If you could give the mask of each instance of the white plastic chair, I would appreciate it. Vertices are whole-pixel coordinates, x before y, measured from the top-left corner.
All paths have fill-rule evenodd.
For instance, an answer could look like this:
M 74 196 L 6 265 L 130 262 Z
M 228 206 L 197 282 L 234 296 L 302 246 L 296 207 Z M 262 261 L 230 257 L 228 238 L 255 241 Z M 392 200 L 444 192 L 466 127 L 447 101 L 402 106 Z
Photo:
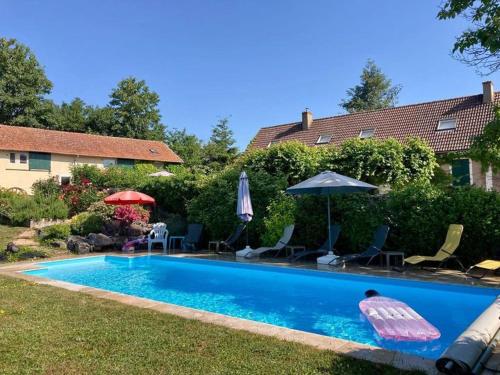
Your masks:
M 154 223 L 151 231 L 148 236 L 148 253 L 151 252 L 152 247 L 153 243 L 162 243 L 163 249 L 163 253 L 166 253 L 167 247 L 168 233 L 169 233 L 166 227 L 166 223 Z

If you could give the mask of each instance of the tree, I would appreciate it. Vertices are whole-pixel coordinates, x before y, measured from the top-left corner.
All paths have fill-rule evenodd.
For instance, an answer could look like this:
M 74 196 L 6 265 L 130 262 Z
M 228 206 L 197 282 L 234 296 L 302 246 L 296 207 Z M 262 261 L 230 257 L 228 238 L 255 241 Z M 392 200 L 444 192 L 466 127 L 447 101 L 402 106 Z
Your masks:
M 52 105 L 44 100 L 44 95 L 49 94 L 53 85 L 47 78 L 43 69 L 29 48 L 13 39 L 0 38 L 0 123 L 13 124 L 20 124 L 30 126 L 43 126 L 39 119 L 41 112 L 45 111 Z
M 187 133 L 186 129 L 179 130 L 179 129 L 168 130 L 166 134 L 166 142 L 172 150 L 184 160 L 184 166 L 189 167 L 197 167 L 202 165 L 203 159 L 203 143 L 196 135 Z
M 158 94 L 150 90 L 145 81 L 130 77 L 119 82 L 117 86 L 111 93 L 109 107 L 113 112 L 114 121 L 107 133 L 114 136 L 144 139 L 165 140 L 164 126 L 161 122 L 161 116 L 158 108 L 159 100 Z
M 94 109 L 90 106 L 86 105 L 84 101 L 79 98 L 75 98 L 69 103 L 63 102 L 60 106 L 55 109 L 56 117 L 53 121 L 54 124 L 51 128 L 55 130 L 71 131 L 76 132 L 86 132 L 88 128 L 89 119 Z
M 387 78 L 375 64 L 372 60 L 368 60 L 360 76 L 361 82 L 354 87 L 347 90 L 348 98 L 342 101 L 340 106 L 350 113 L 353 113 L 392 107 L 397 103 L 397 98 L 402 86 L 391 86 L 391 80 Z
M 495 116 L 493 120 L 487 124 L 482 134 L 474 138 L 469 153 L 472 159 L 480 161 L 482 166 L 483 171 L 486 171 L 491 165 L 493 172 L 497 173 L 500 169 L 500 107 L 495 108 Z
M 235 140 L 232 131 L 229 126 L 229 122 L 228 118 L 223 118 L 213 127 L 211 136 L 209 141 L 204 148 L 204 156 L 206 164 L 213 169 L 220 169 L 235 159 L 239 150 L 235 146 Z
M 440 20 L 453 19 L 458 16 L 462 16 L 471 21 L 473 26 L 462 33 L 455 41 L 452 51 L 456 58 L 465 63 L 476 68 L 480 74 L 490 74 L 500 69 L 500 3 L 496 0 L 446 0 L 442 6 L 437 16 Z

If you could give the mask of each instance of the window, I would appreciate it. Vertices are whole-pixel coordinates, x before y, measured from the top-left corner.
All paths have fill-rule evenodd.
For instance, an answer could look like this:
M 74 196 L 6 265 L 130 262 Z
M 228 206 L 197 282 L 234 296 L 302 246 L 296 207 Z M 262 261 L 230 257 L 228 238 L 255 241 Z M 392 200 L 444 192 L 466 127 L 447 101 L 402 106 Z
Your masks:
M 27 164 L 28 158 L 27 154 L 20 153 L 22 154 L 19 155 L 20 161 L 20 163 L 23 164 Z
M 326 144 L 330 142 L 332 138 L 332 136 L 330 135 L 320 135 L 316 142 L 316 144 Z
M 121 167 L 132 168 L 134 167 L 135 163 L 135 161 L 131 159 L 117 159 L 117 165 Z
M 359 135 L 359 138 L 364 139 L 373 137 L 374 133 L 374 129 L 364 129 L 363 131 L 362 129 Z
M 273 145 L 277 144 L 280 142 L 276 140 L 272 140 L 274 141 L 270 141 L 267 147 L 269 148 L 270 147 Z
M 108 168 L 112 166 L 116 165 L 116 160 L 114 159 L 105 159 L 104 158 L 103 163 L 104 168 Z
M 456 128 L 456 120 L 454 119 L 445 119 L 443 120 L 439 120 L 437 128 L 438 131 L 447 130 L 452 130 Z
M 452 161 L 452 172 L 453 186 L 463 186 L 470 185 L 471 183 L 470 168 L 470 164 L 469 159 L 459 159 Z
M 16 161 L 16 154 L 14 153 L 10 153 L 10 163 L 15 163 Z
M 71 177 L 69 176 L 60 176 L 60 183 L 62 186 L 69 185 L 71 181 Z
M 50 171 L 51 163 L 51 154 L 47 153 L 31 152 L 29 154 L 29 170 L 39 170 Z
M 155 154 L 159 154 L 159 151 L 158 150 L 154 148 L 151 148 L 149 149 L 150 153 Z

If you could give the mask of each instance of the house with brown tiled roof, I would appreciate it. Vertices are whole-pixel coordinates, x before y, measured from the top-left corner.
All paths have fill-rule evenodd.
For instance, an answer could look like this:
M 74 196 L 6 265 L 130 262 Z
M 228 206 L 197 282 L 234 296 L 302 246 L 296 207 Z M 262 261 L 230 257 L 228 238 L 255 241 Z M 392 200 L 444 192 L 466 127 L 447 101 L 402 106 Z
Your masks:
M 378 110 L 314 119 L 309 109 L 302 113 L 302 121 L 265 127 L 261 128 L 250 144 L 249 148 L 264 148 L 276 143 L 292 140 L 298 140 L 309 146 L 319 146 L 331 144 L 338 145 L 351 138 L 393 138 L 402 141 L 411 136 L 423 139 L 439 154 L 468 150 L 475 136 L 482 134 L 484 127 L 494 118 L 494 105 L 500 105 L 500 92 L 495 93 L 492 81 L 483 82 L 483 90 L 482 94 L 401 106 Z M 455 184 L 472 184 L 490 189 L 494 188 L 500 191 L 500 175 L 492 173 L 491 169 L 483 175 L 479 163 L 468 159 L 453 160 L 452 165 L 442 165 L 443 169 L 452 173 Z
M 0 187 L 7 188 L 19 188 L 30 193 L 32 184 L 38 180 L 54 177 L 62 184 L 70 183 L 70 166 L 81 164 L 89 164 L 104 168 L 114 165 L 129 167 L 138 162 L 150 162 L 160 167 L 165 164 L 182 163 L 182 159 L 176 154 L 163 142 L 68 132 L 7 125 L 0 125 Z

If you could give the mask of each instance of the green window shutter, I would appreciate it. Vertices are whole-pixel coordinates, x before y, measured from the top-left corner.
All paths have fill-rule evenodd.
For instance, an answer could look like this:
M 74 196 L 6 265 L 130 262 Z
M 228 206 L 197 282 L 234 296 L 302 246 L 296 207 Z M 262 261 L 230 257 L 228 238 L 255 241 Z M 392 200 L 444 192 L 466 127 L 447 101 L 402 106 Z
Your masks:
M 51 169 L 51 154 L 47 153 L 30 152 L 29 155 L 29 170 L 45 170 L 50 171 Z
M 117 159 L 117 165 L 121 167 L 126 167 L 130 168 L 134 167 L 135 163 L 135 161 L 131 159 Z
M 459 159 L 452 161 L 452 168 L 453 186 L 463 186 L 470 185 L 470 178 L 469 159 Z

